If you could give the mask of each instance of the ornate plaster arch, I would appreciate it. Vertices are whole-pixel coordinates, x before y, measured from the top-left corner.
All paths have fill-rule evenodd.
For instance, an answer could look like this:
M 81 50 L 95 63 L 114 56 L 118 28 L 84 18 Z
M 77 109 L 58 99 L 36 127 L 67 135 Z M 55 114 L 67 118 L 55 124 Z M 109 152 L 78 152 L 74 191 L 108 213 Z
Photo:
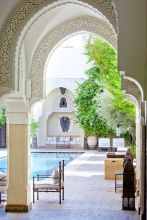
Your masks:
M 48 56 L 55 46 L 63 39 L 69 35 L 79 32 L 84 31 L 91 32 L 95 34 L 97 34 L 104 38 L 109 42 L 111 43 L 113 47 L 117 48 L 117 37 L 116 35 L 110 27 L 106 23 L 101 20 L 100 19 L 88 16 L 82 16 L 74 19 L 72 19 L 58 26 L 50 32 L 48 34 L 42 41 L 39 45 L 34 54 L 32 61 L 31 72 L 32 92 L 32 97 L 41 98 L 43 98 L 44 94 L 43 90 L 44 84 L 43 86 L 44 72 L 45 66 Z
M 127 96 L 127 94 L 133 96 L 137 101 L 139 106 L 141 106 L 141 104 L 143 101 L 143 91 L 140 86 L 139 83 L 135 82 L 137 81 L 129 77 L 127 77 L 123 74 L 121 75 L 122 81 L 122 90 L 124 90 L 124 92 Z
M 124 90 L 124 95 L 127 99 L 133 103 L 134 103 L 137 108 L 138 115 L 137 113 L 136 117 L 136 121 L 137 123 L 141 123 L 141 125 L 144 125 L 146 120 L 146 102 L 144 101 L 144 97 L 142 88 L 140 84 L 134 79 L 125 76 L 124 73 L 121 75 L 122 79 L 122 90 Z
M 1 57 L 0 62 L 0 86 L 4 88 L 6 92 L 11 90 L 9 89 L 15 89 L 15 56 L 16 46 L 20 35 L 26 25 L 30 20 L 31 18 L 35 17 L 35 15 L 48 7 L 48 10 L 50 10 L 53 4 L 54 8 L 56 3 L 56 7 L 57 7 L 59 3 L 60 5 L 70 3 L 83 4 L 89 7 L 101 12 L 109 21 L 116 31 L 117 33 L 117 15 L 116 10 L 112 2 L 112 0 L 104 0 L 106 1 L 98 0 L 69 0 L 65 2 L 62 3 L 62 1 L 56 0 L 24 0 L 19 3 L 13 12 L 5 25 L 2 30 L 0 36 L 0 53 Z
M 125 98 L 129 101 L 133 103 L 136 107 L 139 107 L 139 105 L 138 101 L 133 95 L 129 94 L 124 94 Z

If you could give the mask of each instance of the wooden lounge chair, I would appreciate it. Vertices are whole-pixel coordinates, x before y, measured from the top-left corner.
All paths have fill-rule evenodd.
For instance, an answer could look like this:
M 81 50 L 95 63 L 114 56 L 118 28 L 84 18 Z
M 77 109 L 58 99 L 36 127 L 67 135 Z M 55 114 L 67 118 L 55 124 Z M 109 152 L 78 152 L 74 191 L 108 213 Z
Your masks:
M 2 201 L 2 194 L 5 194 L 6 193 L 7 181 L 7 177 L 6 173 L 0 171 L 0 204 Z
M 62 195 L 62 200 L 64 200 L 64 160 L 61 162 L 59 162 L 59 170 L 56 170 L 56 168 L 51 176 L 43 175 L 38 175 L 35 177 L 33 177 L 33 203 L 35 203 L 35 191 L 37 194 L 37 200 L 39 200 L 39 193 L 42 192 L 58 192 L 59 194 L 59 204 L 61 204 L 61 193 Z

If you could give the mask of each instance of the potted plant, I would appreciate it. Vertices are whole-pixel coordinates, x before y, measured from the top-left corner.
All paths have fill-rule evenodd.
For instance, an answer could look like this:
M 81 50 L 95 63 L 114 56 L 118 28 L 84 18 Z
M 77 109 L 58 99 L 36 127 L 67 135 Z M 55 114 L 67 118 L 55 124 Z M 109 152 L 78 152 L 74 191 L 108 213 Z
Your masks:
M 6 123 L 6 112 L 4 107 L 1 107 L 0 110 L 0 128 L 4 126 Z
M 35 119 L 34 118 L 34 117 L 31 118 L 30 131 L 32 139 L 32 144 L 31 144 L 33 148 L 35 147 L 36 149 L 37 145 L 37 136 L 36 136 L 39 126 L 40 128 L 39 122 Z
M 97 137 L 106 136 L 110 133 L 110 129 L 106 121 L 99 112 L 99 108 L 101 108 L 97 100 L 98 100 L 98 95 L 103 92 L 103 88 L 102 87 L 99 83 L 97 79 L 97 74 L 99 73 L 99 69 L 95 66 L 91 68 L 86 72 L 86 75 L 88 75 L 88 79 L 86 80 L 81 84 L 79 84 L 78 88 L 76 91 L 76 96 L 75 100 L 76 110 L 75 120 L 80 126 L 84 131 L 85 135 L 86 136 L 88 140 L 88 144 L 90 149 L 94 149 L 96 147 L 97 143 Z
M 4 107 L 0 107 L 0 147 L 5 148 L 6 146 L 6 119 L 7 115 L 6 117 L 6 111 Z

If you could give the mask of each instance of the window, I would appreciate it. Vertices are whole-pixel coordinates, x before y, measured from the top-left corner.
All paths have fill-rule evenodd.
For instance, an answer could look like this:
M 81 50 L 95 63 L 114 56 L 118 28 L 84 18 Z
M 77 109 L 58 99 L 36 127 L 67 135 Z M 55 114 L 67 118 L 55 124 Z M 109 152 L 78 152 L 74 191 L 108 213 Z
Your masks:
M 60 100 L 60 107 L 65 107 L 63 108 L 67 107 L 67 105 L 66 98 L 63 98 L 63 96 Z

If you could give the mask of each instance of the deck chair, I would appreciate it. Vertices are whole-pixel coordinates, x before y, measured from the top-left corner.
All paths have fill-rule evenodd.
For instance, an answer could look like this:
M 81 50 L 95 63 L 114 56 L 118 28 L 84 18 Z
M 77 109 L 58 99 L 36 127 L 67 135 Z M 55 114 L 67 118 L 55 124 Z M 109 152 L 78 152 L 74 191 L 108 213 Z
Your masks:
M 7 181 L 7 177 L 6 173 L 0 171 L 0 204 L 2 201 L 2 194 L 5 194 L 6 193 Z
M 64 200 L 64 160 L 61 162 L 59 162 L 59 167 L 58 171 L 56 168 L 53 172 L 52 175 L 49 176 L 45 175 L 38 175 L 33 177 L 33 203 L 35 203 L 35 191 L 37 194 L 37 200 L 39 200 L 39 193 L 44 192 L 58 192 L 59 194 L 59 204 L 61 204 L 61 193 L 62 195 L 62 200 Z

